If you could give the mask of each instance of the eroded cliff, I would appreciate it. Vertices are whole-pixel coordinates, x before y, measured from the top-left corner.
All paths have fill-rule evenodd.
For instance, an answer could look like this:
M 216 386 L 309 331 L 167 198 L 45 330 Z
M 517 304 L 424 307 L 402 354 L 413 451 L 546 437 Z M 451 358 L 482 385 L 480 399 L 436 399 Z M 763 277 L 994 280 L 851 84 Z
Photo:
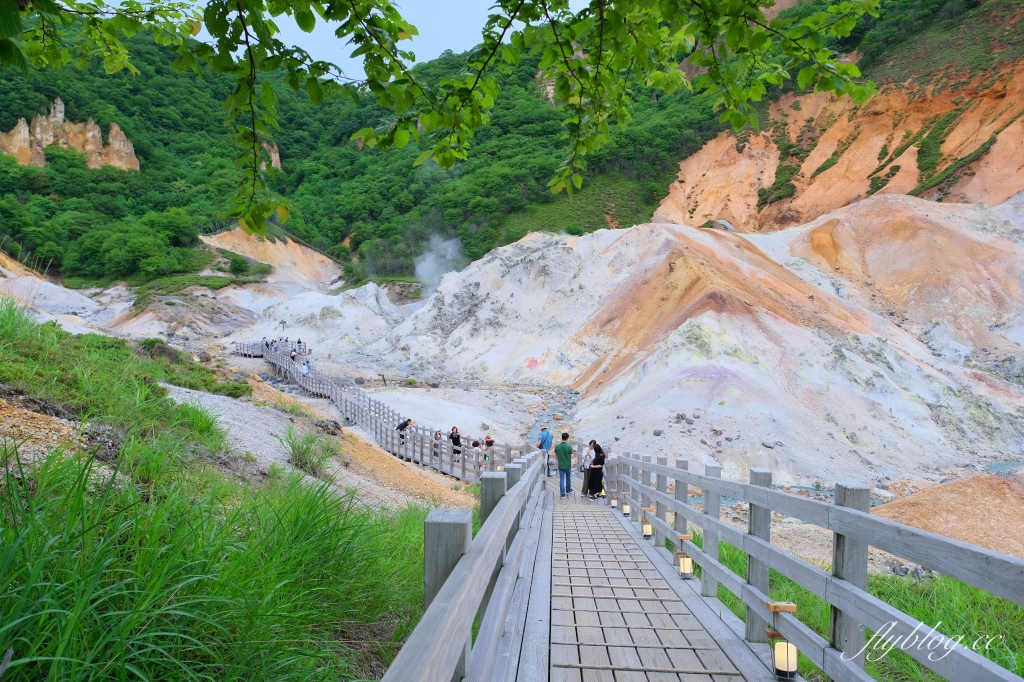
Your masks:
M 24 118 L 20 118 L 14 129 L 6 133 L 0 132 L 0 152 L 14 156 L 19 164 L 43 167 L 47 165 L 45 154 L 46 147 L 55 145 L 85 153 L 87 165 L 92 168 L 111 166 L 125 170 L 139 170 L 139 163 L 132 144 L 116 123 L 111 123 L 108 138 L 108 143 L 104 145 L 101 128 L 91 119 L 84 123 L 76 123 L 65 120 L 65 105 L 59 97 L 54 100 L 48 115 L 37 114 L 29 125 Z

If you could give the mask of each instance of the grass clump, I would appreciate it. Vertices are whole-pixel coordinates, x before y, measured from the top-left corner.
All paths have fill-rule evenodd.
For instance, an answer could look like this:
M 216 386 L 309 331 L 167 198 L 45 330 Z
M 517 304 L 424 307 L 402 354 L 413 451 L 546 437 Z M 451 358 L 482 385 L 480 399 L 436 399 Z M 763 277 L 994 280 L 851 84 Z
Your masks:
M 253 483 L 217 469 L 196 452 L 224 449 L 224 435 L 212 413 L 195 404 L 174 404 L 155 381 L 163 364 L 137 355 L 123 341 L 94 336 L 72 337 L 52 324 L 36 324 L 18 307 L 0 304 L 0 381 L 11 383 L 27 394 L 59 402 L 97 422 L 121 425 L 124 436 L 115 454 L 102 463 L 88 455 L 57 452 L 28 466 L 20 462 L 14 449 L 0 449 L 0 591 L 0 651 L 13 648 L 15 655 L 4 681 L 55 680 L 312 680 L 376 678 L 420 617 L 422 597 L 422 530 L 426 509 L 410 508 L 395 512 L 367 511 L 328 483 L 302 481 L 298 475 L 277 475 Z
M 285 436 L 274 436 L 289 452 L 291 457 L 291 462 L 296 468 L 300 469 L 313 476 L 321 476 L 324 472 L 326 463 L 337 454 L 333 443 L 324 437 L 309 433 L 305 434 L 299 433 L 292 425 L 288 425 Z
M 296 401 L 286 401 L 281 394 L 276 396 L 273 407 L 281 411 L 294 416 L 313 418 L 313 414 L 301 404 Z

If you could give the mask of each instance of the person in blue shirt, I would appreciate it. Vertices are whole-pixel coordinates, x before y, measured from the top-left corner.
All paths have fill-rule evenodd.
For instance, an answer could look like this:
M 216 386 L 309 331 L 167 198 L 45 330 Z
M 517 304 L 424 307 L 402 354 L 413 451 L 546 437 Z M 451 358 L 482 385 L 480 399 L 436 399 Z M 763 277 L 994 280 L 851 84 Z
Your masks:
M 541 424 L 540 429 L 540 437 L 536 446 L 544 454 L 545 460 L 545 471 L 547 476 L 547 459 L 550 455 L 550 453 L 553 443 L 553 436 L 547 429 L 547 424 Z

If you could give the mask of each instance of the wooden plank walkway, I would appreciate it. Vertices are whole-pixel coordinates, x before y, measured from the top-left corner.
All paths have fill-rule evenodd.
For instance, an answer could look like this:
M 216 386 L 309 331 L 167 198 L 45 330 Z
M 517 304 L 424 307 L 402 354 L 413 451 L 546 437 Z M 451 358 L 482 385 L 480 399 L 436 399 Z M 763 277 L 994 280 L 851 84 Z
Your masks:
M 578 473 L 572 481 L 577 493 L 564 499 L 557 498 L 557 476 L 548 480 L 548 487 L 555 489 L 551 575 L 550 682 L 734 682 L 765 679 L 767 671 L 760 664 L 748 674 L 741 672 L 695 615 L 659 569 L 631 531 L 604 502 L 585 499 L 578 493 L 581 482 Z

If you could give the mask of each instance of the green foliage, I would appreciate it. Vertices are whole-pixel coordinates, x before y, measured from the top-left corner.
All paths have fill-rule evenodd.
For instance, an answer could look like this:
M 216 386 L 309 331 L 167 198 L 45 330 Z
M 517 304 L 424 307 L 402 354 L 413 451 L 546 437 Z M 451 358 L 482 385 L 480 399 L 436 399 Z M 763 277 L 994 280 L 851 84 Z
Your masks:
M 928 132 L 918 143 L 919 150 L 917 159 L 917 163 L 921 179 L 926 180 L 934 173 L 941 159 L 941 147 L 948 134 L 950 127 L 962 113 L 966 110 L 966 106 L 962 105 L 942 117 L 932 126 Z
M 4 680 L 64 679 L 307 680 L 365 678 L 368 666 L 388 662 L 419 616 L 422 593 L 422 530 L 426 509 L 410 508 L 391 514 L 357 507 L 352 497 L 340 498 L 328 483 L 309 484 L 294 477 L 273 477 L 264 483 L 248 483 L 211 468 L 199 454 L 224 448 L 224 435 L 211 413 L 196 405 L 172 403 L 157 382 L 166 380 L 166 366 L 135 354 L 124 341 L 105 337 L 68 335 L 53 324 L 36 324 L 11 302 L 0 304 L 0 381 L 18 385 L 26 394 L 55 401 L 96 422 L 114 425 L 126 433 L 115 460 L 103 465 L 86 455 L 69 457 L 59 451 L 30 467 L 19 464 L 13 447 L 1 448 L 0 501 L 4 600 L 0 600 L 0 646 L 17 652 Z M 381 622 L 392 623 L 395 631 L 379 636 Z
M 774 182 L 770 187 L 758 189 L 758 208 L 759 210 L 772 203 L 794 195 L 796 188 L 790 180 L 800 171 L 800 167 L 796 165 L 786 164 L 780 164 L 777 168 Z
M 808 11 L 799 23 L 781 17 L 769 22 L 757 0 L 738 0 L 728 3 L 655 3 L 619 0 L 592 3 L 577 13 L 566 0 L 531 0 L 495 5 L 482 30 L 482 42 L 451 77 L 427 79 L 410 67 L 416 56 L 398 45 L 418 33 L 388 0 L 329 0 L 325 3 L 212 0 L 201 6 L 169 0 L 144 5 L 136 0 L 109 5 L 100 1 L 67 5 L 44 2 L 0 5 L 0 63 L 20 70 L 101 60 L 106 73 L 139 72 L 126 37 L 146 31 L 177 57 L 169 64 L 176 72 L 221 73 L 229 85 L 221 95 L 237 152 L 236 167 L 244 173 L 227 213 L 249 230 L 264 233 L 272 216 L 286 222 L 292 205 L 267 187 L 276 175 L 270 161 L 270 140 L 279 127 L 280 89 L 266 73 L 277 72 L 291 91 L 303 90 L 310 103 L 317 106 L 330 94 L 372 98 L 392 114 L 355 130 L 353 138 L 382 149 L 403 149 L 412 142 L 426 145 L 413 159 L 416 166 L 433 159 L 445 170 L 466 159 L 475 133 L 489 123 L 503 88 L 493 73 L 508 73 L 532 55 L 563 111 L 559 119 L 568 139 L 548 185 L 554 193 L 581 189 L 587 158 L 607 145 L 612 125 L 626 126 L 632 117 L 635 83 L 670 93 L 688 86 L 713 97 L 721 119 L 737 128 L 758 122 L 756 106 L 770 87 L 780 87 L 798 67 L 798 85 L 866 101 L 874 86 L 854 82 L 860 74 L 855 65 L 841 62 L 830 41 L 848 37 L 862 14 L 877 14 L 879 0 L 852 0 Z M 313 31 L 319 17 L 338 26 L 337 37 L 355 48 L 351 55 L 363 58 L 364 81 L 346 78 L 335 64 L 315 60 L 301 48 L 282 43 L 274 17 L 292 17 L 303 31 Z M 685 58 L 702 72 L 690 82 L 677 64 Z M 192 40 L 205 27 L 213 40 Z
M 147 354 L 136 353 L 126 341 L 97 335 L 71 335 L 52 323 L 36 324 L 10 298 L 0 300 L 0 383 L 20 385 L 30 392 L 67 406 L 79 415 L 104 415 L 104 419 L 118 426 L 130 427 L 143 434 L 152 434 L 172 410 L 174 405 L 165 395 L 161 382 L 209 392 L 240 395 L 249 393 L 251 387 L 233 382 L 221 383 L 210 369 L 195 363 L 174 364 L 150 359 Z M 149 339 L 140 345 L 150 347 L 161 341 Z
M 120 73 L 106 74 L 102 68 L 33 70 L 28 81 L 16 70 L 0 69 L 0 94 L 5 104 L 0 110 L 0 130 L 12 130 L 20 117 L 29 120 L 59 96 L 65 103 L 65 119 L 81 123 L 92 117 L 106 131 L 111 123 L 117 123 L 133 143 L 141 171 L 124 171 L 111 167 L 87 168 L 82 154 L 55 146 L 45 148 L 48 164 L 45 168 L 18 166 L 12 156 L 0 155 L 0 237 L 5 250 L 40 268 L 85 280 L 108 280 L 130 277 L 146 279 L 199 270 L 209 262 L 209 255 L 197 250 L 199 230 L 210 231 L 226 224 L 217 215 L 224 210 L 242 175 L 233 167 L 231 150 L 218 100 L 222 97 L 227 82 L 209 73 L 203 80 L 174 73 L 170 65 L 174 54 L 153 44 L 151 35 L 128 40 L 139 74 Z
M 272 271 L 272 267 L 268 264 L 256 262 L 252 262 L 245 257 L 231 251 L 224 249 L 218 248 L 217 252 L 229 262 L 229 272 L 233 275 L 239 276 L 248 274 L 252 276 L 262 276 L 269 275 Z
M 877 175 L 870 177 L 870 186 L 868 192 L 869 196 L 876 193 L 886 186 L 891 179 L 900 171 L 901 166 L 897 165 L 892 165 L 884 176 Z

